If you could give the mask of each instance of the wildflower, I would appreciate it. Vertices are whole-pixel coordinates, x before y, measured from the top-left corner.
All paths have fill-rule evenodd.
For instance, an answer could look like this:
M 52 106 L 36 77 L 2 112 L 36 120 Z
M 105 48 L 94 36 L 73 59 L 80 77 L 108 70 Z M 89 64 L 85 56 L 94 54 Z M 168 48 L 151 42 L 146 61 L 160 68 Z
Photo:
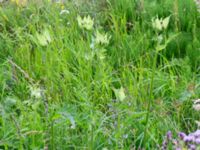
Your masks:
M 64 10 L 65 7 L 62 3 L 61 6 L 61 10 Z
M 196 150 L 196 146 L 193 144 L 191 144 L 188 146 L 189 150 Z
M 167 150 L 167 147 L 169 143 L 172 139 L 172 135 L 171 131 L 168 131 L 164 140 L 162 144 L 162 148 L 160 149 L 165 150 Z
M 43 46 L 49 45 L 47 44 L 51 42 L 51 37 L 49 32 L 46 28 L 41 34 L 37 33 L 36 32 L 36 37 L 38 41 L 39 44 Z
M 170 140 L 172 139 L 172 135 L 171 131 L 168 131 L 167 134 L 167 139 Z
M 179 134 L 178 134 L 181 139 L 185 139 L 183 138 L 187 135 L 183 132 L 179 132 Z
M 128 134 L 124 134 L 123 137 L 125 139 L 129 138 L 128 137 Z
M 198 99 L 194 101 L 193 107 L 196 111 L 200 111 L 200 99 Z
M 195 143 L 198 144 L 200 144 L 200 139 L 198 137 L 196 140 L 195 138 Z
M 33 87 L 30 87 L 31 95 L 31 97 L 38 99 L 42 97 L 42 90 L 39 88 L 35 86 L 31 86 Z
M 70 10 L 63 9 L 65 10 L 61 10 L 60 15 L 67 14 L 71 13 L 68 11 Z
M 200 130 L 198 130 L 194 132 L 193 135 L 196 137 L 200 137 Z
M 88 30 L 92 30 L 94 23 L 94 21 L 89 15 L 86 17 L 81 18 L 78 14 L 77 19 L 79 27 L 84 29 L 84 28 Z
M 105 45 L 109 44 L 109 41 L 111 37 L 106 34 L 102 34 L 98 31 L 96 31 L 96 34 L 95 43 L 101 45 L 105 44 Z
M 186 136 L 183 138 L 184 143 L 185 142 L 190 142 L 194 141 L 194 136 L 190 135 Z
M 167 17 L 163 19 L 161 17 L 159 20 L 158 16 L 156 19 L 152 19 L 152 26 L 155 30 L 156 29 L 160 31 L 166 29 L 168 26 L 170 18 L 170 16 Z
M 200 12 L 200 1 L 198 0 L 194 0 L 194 2 L 195 2 L 197 7 L 197 11 Z
M 15 2 L 17 6 L 22 6 L 22 7 L 26 6 L 27 2 L 27 0 L 11 0 L 14 4 Z
M 116 95 L 117 100 L 121 101 L 125 101 L 124 100 L 126 97 L 124 90 L 124 88 L 122 87 L 119 89 L 114 89 L 115 97 Z

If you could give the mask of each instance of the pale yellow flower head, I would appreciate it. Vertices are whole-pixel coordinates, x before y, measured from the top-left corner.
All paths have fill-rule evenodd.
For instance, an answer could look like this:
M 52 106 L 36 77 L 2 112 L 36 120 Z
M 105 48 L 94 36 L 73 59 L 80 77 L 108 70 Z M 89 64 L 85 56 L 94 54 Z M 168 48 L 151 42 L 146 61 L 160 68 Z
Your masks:
M 38 99 L 40 99 L 42 96 L 42 91 L 39 87 L 35 86 L 32 86 L 30 87 L 31 97 Z
M 14 4 L 15 2 L 17 6 L 22 6 L 23 7 L 27 5 L 27 0 L 11 0 Z
M 163 19 L 163 18 L 158 19 L 160 18 L 157 17 L 153 19 L 152 20 L 152 27 L 155 29 L 159 30 L 159 31 L 167 29 L 169 23 L 170 17 L 170 16 L 167 17 Z
M 49 32 L 46 28 L 42 33 L 39 34 L 37 31 L 36 36 L 37 41 L 41 46 L 45 46 L 49 44 L 51 41 L 51 37 Z
M 98 31 L 96 31 L 95 38 L 95 43 L 101 45 L 106 44 L 104 45 L 108 45 L 110 40 L 111 36 L 107 35 L 107 32 L 106 34 L 102 33 L 101 33 Z
M 125 100 L 126 97 L 124 88 L 122 87 L 119 89 L 114 89 L 115 97 L 116 95 L 117 100 L 121 101 L 121 102 Z
M 89 15 L 86 17 L 80 18 L 82 17 L 78 15 L 77 18 L 78 23 L 79 27 L 84 29 L 91 30 L 93 29 L 94 21 Z

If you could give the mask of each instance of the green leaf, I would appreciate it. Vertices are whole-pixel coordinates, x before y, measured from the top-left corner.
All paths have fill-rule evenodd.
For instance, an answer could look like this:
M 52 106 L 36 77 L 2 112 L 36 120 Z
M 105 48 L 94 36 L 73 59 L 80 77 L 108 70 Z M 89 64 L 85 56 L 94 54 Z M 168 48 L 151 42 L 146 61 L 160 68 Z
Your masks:
M 166 48 L 167 44 L 163 44 L 161 45 L 157 45 L 156 48 L 157 51 L 160 51 Z

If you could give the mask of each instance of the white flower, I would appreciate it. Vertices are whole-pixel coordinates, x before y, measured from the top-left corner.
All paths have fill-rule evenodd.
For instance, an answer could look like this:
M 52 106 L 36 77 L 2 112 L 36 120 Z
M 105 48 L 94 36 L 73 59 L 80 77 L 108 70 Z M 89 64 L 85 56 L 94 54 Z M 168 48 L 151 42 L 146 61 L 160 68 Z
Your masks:
M 194 101 L 193 107 L 196 111 L 200 111 L 200 99 L 198 99 Z
M 61 10 L 60 15 L 65 14 L 69 14 L 70 13 L 69 10 L 63 9 L 65 10 Z
M 31 87 L 30 86 L 31 97 L 38 99 L 42 97 L 42 90 L 39 88 L 35 86 Z
M 111 36 L 108 36 L 106 32 L 106 34 L 103 34 L 98 31 L 96 31 L 96 33 L 95 37 L 96 35 L 95 39 L 95 43 L 101 45 L 105 44 L 105 45 L 109 44 L 109 43 Z
M 78 14 L 77 18 L 78 24 L 80 28 L 84 28 L 88 30 L 92 30 L 93 29 L 94 21 L 89 15 L 86 17 L 81 18 Z
M 167 28 L 169 23 L 170 17 L 170 16 L 167 17 L 163 19 L 161 17 L 160 19 L 157 17 L 153 19 L 152 20 L 152 27 L 156 29 L 161 31 L 162 30 Z

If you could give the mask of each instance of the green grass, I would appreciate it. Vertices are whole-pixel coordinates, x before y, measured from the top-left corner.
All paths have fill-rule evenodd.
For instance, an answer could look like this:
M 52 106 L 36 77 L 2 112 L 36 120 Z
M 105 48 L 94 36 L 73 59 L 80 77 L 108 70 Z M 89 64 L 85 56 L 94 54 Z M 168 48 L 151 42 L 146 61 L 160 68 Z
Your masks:
M 148 149 L 159 149 L 166 132 L 170 130 L 175 133 L 179 131 L 190 132 L 197 128 L 195 121 L 199 119 L 199 114 L 192 109 L 192 100 L 200 97 L 200 18 L 193 0 L 112 0 L 105 1 L 90 0 L 64 2 L 64 9 L 69 10 L 69 14 L 60 14 L 62 5 L 46 1 L 30 2 L 24 8 L 9 2 L 0 3 L 0 149 L 32 149 L 37 150 L 42 149 L 63 150 L 80 149 L 99 150 L 106 149 L 126 150 L 143 148 Z M 96 30 L 107 33 L 111 38 L 108 45 L 97 45 L 93 50 L 90 46 Z M 152 19 L 157 16 L 161 19 L 171 15 L 168 29 L 159 32 L 152 28 Z M 77 15 L 84 16 L 90 15 L 94 20 L 94 28 L 90 31 L 80 28 L 77 21 Z M 43 46 L 37 40 L 37 33 L 42 34 L 45 30 L 49 31 L 51 42 Z M 31 88 L 36 86 L 41 89 L 39 98 L 31 96 Z M 159 45 L 158 38 L 159 34 L 163 36 L 163 41 Z M 162 49 L 158 50 L 158 46 L 166 44 Z M 126 94 L 122 100 L 118 94 Z M 122 93 L 118 92 L 121 87 Z

